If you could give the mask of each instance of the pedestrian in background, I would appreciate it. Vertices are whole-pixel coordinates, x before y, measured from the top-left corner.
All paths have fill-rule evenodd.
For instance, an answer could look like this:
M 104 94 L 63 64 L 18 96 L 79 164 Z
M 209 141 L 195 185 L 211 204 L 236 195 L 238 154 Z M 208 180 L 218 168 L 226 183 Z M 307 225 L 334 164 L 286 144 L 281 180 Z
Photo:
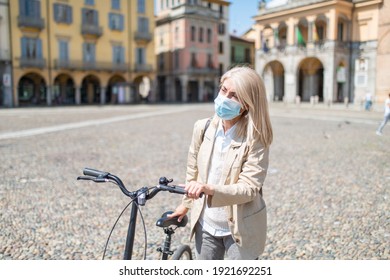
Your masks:
M 376 134 L 381 136 L 382 134 L 383 129 L 386 124 L 390 119 L 390 92 L 389 95 L 387 99 L 385 100 L 384 117 L 376 132 Z
M 191 238 L 195 236 L 196 257 L 201 260 L 224 259 L 225 255 L 230 259 L 256 259 L 262 254 L 265 245 L 267 224 L 265 203 L 262 196 L 262 187 L 267 173 L 269 154 L 269 149 L 273 136 L 264 84 L 259 75 L 251 68 L 242 66 L 231 69 L 222 76 L 220 90 L 215 102 L 215 114 L 207 127 L 207 119 L 199 120 L 195 124 L 187 161 L 186 187 L 187 195 L 171 216 L 182 219 L 191 208 Z
M 370 111 L 372 106 L 372 97 L 371 93 L 367 92 L 365 98 L 365 109 L 366 111 Z

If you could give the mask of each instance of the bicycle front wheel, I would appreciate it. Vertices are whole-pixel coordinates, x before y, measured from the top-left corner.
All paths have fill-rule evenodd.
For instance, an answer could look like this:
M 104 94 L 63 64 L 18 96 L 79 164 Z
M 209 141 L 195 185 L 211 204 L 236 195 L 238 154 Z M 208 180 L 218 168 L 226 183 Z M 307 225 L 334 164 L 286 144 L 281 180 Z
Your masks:
M 191 248 L 187 245 L 181 245 L 174 253 L 172 257 L 172 260 L 192 260 L 192 253 Z

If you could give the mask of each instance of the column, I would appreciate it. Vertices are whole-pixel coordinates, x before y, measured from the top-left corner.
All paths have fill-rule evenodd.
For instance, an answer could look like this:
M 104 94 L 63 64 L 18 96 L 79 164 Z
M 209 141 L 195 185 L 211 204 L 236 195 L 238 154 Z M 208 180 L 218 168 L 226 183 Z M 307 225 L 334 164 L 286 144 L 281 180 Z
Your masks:
M 187 102 L 188 100 L 187 92 L 187 88 L 188 78 L 186 77 L 181 77 L 182 94 L 182 102 Z
M 101 86 L 100 91 L 100 104 L 103 105 L 106 103 L 106 88 L 105 86 Z
M 48 106 L 51 106 L 52 104 L 52 88 L 54 88 L 50 85 L 46 87 L 46 101 Z
M 81 91 L 80 86 L 75 86 L 75 101 L 77 105 L 80 105 L 81 103 Z

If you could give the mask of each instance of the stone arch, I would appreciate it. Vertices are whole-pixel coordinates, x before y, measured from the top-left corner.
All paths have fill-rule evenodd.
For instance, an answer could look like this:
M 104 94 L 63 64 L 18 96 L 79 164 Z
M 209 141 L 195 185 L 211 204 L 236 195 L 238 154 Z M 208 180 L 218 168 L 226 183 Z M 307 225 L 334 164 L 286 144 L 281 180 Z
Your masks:
M 302 60 L 298 66 L 298 85 L 297 83 L 298 91 L 298 95 L 301 101 L 306 102 L 314 100 L 320 102 L 324 100 L 323 91 L 324 83 L 323 85 L 324 77 L 324 69 L 323 64 L 318 58 L 314 57 L 309 57 Z
M 55 77 L 54 82 L 52 96 L 52 101 L 53 105 L 65 105 L 75 104 L 75 84 L 73 79 L 70 75 L 65 73 L 61 73 Z
M 17 89 L 18 95 L 18 102 L 19 106 L 39 105 L 43 105 L 47 102 L 46 98 L 47 89 L 45 79 L 39 74 L 35 72 L 31 72 L 26 74 L 21 77 L 18 83 Z
M 273 60 L 266 65 L 263 72 L 263 76 L 264 82 L 266 89 L 267 99 L 275 101 L 283 101 L 285 93 L 284 92 L 284 83 L 285 69 L 282 63 L 276 60 Z
M 101 103 L 100 86 L 100 81 L 98 77 L 92 74 L 89 74 L 83 78 L 81 85 L 81 104 L 99 104 Z
M 110 104 L 120 103 L 124 103 L 126 99 L 125 97 L 127 88 L 126 82 L 125 78 L 121 75 L 116 74 L 111 77 L 110 78 L 107 85 L 106 92 L 106 97 L 105 99 L 106 103 L 112 103 Z

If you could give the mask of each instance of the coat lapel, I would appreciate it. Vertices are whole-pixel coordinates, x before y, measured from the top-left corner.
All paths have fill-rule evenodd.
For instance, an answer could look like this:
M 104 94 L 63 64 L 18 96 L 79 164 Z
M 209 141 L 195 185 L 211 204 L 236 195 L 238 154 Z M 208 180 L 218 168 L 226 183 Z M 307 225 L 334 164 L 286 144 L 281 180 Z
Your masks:
M 204 135 L 203 143 L 201 144 L 200 153 L 201 153 L 199 159 L 202 161 L 198 163 L 199 174 L 205 183 L 208 179 L 208 172 L 211 160 L 212 153 L 215 140 L 215 135 L 218 125 L 218 120 L 217 118 L 213 118 L 209 126 Z

